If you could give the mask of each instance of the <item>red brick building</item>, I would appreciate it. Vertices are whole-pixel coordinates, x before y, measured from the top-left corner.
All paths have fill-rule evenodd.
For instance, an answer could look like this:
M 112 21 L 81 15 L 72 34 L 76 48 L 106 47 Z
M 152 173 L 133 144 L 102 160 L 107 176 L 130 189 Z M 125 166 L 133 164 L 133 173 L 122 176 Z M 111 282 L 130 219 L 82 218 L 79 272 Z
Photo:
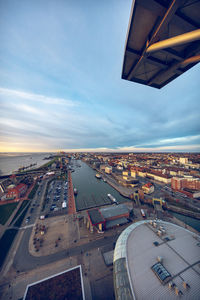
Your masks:
M 173 177 L 171 180 L 171 185 L 172 189 L 177 190 L 181 190 L 185 188 L 193 190 L 200 190 L 200 180 L 199 178 L 195 178 L 191 176 L 186 176 L 188 177 Z
M 6 195 L 6 198 L 10 199 L 19 198 L 24 196 L 27 190 L 27 185 L 23 183 L 21 183 L 16 186 L 16 187 L 9 189 Z

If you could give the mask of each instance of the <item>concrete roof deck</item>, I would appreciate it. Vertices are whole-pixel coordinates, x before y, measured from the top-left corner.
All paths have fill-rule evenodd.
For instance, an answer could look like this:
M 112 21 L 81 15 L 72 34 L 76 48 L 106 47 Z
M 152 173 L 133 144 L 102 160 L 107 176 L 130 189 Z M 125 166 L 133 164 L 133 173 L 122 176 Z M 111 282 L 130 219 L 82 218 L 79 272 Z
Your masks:
M 157 261 L 157 257 L 159 256 L 163 258 L 163 265 L 172 276 L 173 281 L 183 293 L 181 299 L 199 299 L 200 289 L 199 283 L 200 281 L 200 247 L 197 245 L 198 241 L 194 238 L 194 234 L 182 228 L 167 222 L 161 222 L 166 231 L 165 237 L 167 236 L 173 240 L 166 242 L 155 233 L 156 230 L 149 224 L 142 224 L 136 227 L 128 236 L 126 247 L 126 258 L 130 282 L 132 286 L 132 290 L 136 299 L 178 299 L 174 291 L 169 289 L 167 284 L 163 285 L 155 275 L 151 269 L 151 268 Z M 184 289 L 182 283 L 184 279 L 189 284 L 191 288 L 187 290 Z M 154 241 L 158 241 L 160 245 L 156 247 L 153 244 Z M 195 268 L 190 267 L 192 263 L 195 264 Z M 180 272 L 179 276 L 176 275 Z

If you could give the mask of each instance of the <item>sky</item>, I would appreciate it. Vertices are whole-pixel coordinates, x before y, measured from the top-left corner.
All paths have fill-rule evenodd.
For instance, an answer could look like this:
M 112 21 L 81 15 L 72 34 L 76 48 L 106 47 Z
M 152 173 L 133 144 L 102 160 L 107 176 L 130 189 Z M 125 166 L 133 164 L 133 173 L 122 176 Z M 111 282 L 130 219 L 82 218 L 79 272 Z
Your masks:
M 121 79 L 124 49 L 132 1 L 128 0 L 111 0 L 107 1 L 81 0 L 42 0 L 0 0 L 0 148 L 0 152 L 21 152 L 69 150 L 92 151 L 161 151 L 200 152 L 200 109 L 199 105 L 200 91 L 200 68 L 199 64 L 160 90 L 127 81 Z

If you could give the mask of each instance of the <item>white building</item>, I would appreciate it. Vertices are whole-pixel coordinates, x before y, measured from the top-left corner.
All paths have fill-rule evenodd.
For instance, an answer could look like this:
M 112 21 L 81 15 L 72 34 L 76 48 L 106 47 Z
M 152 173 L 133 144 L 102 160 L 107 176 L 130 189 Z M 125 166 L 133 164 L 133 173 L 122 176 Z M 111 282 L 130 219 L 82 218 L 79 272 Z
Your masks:
M 184 157 L 180 157 L 179 161 L 181 165 L 182 164 L 188 164 L 188 158 Z
M 105 169 L 105 173 L 110 174 L 112 173 L 112 166 L 106 166 Z

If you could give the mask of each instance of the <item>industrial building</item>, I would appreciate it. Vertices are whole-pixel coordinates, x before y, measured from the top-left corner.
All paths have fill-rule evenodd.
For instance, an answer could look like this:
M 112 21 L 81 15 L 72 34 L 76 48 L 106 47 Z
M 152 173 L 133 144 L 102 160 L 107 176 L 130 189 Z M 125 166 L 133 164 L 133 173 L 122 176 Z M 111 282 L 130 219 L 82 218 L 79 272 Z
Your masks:
M 199 266 L 200 258 L 200 237 L 186 229 L 171 223 L 158 220 L 144 220 L 135 223 L 126 228 L 119 237 L 115 246 L 113 263 L 115 298 L 117 300 L 129 300 L 146 299 L 151 300 L 166 299 L 170 300 L 179 298 L 184 299 L 199 299 L 200 291 L 200 270 Z
M 116 205 L 103 208 L 97 208 L 91 209 L 87 211 L 87 216 L 84 220 L 85 223 L 88 229 L 93 233 L 94 229 L 98 230 L 99 231 L 103 231 L 110 228 L 128 223 L 128 220 L 130 212 L 126 205 L 124 204 L 118 204 L 120 205 Z

